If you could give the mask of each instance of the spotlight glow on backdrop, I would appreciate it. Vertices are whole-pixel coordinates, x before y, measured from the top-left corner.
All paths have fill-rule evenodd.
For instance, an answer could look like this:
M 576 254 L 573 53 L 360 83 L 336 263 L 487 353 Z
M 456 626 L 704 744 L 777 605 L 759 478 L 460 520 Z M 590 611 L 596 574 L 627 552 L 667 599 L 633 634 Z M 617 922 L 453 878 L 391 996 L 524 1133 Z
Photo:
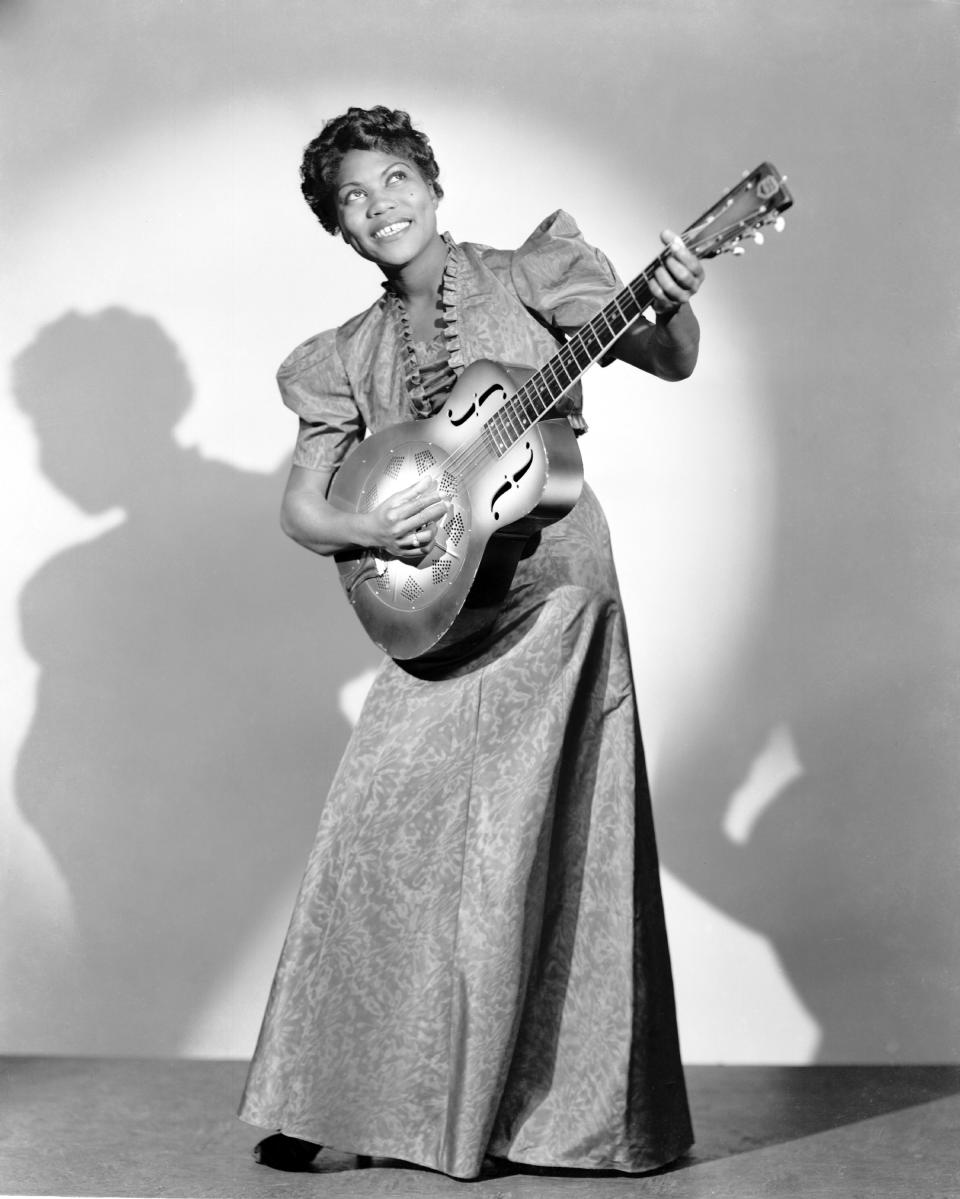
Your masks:
M 196 114 L 189 127 L 160 120 L 120 144 L 104 143 L 20 221 L 6 279 L 19 298 L 7 331 L 13 354 L 43 325 L 71 309 L 90 313 L 115 304 L 156 319 L 179 347 L 193 381 L 195 401 L 175 433 L 180 444 L 248 471 L 272 471 L 289 452 L 295 425 L 279 403 L 271 377 L 279 360 L 296 341 L 366 306 L 379 289 L 374 271 L 319 228 L 297 194 L 296 169 L 302 145 L 322 119 L 343 107 L 340 94 L 295 90 L 247 95 Z M 713 263 L 699 304 L 704 330 L 701 366 L 693 380 L 677 388 L 618 367 L 592 371 L 587 381 L 586 470 L 610 517 L 632 639 L 641 711 L 656 796 L 658 762 L 673 737 L 691 739 L 723 703 L 727 673 L 747 646 L 768 585 L 776 512 L 774 455 L 746 316 L 733 310 L 723 282 L 735 262 Z M 437 106 L 432 93 L 406 93 L 403 101 L 432 138 L 446 191 L 440 223 L 462 239 L 516 246 L 553 207 L 567 208 L 628 279 L 656 253 L 659 228 L 688 223 L 720 193 L 719 179 L 680 212 L 669 212 L 629 152 L 610 158 L 558 126 L 528 120 L 519 128 L 504 106 Z M 666 892 L 687 1058 L 715 1057 L 717 1031 L 725 1027 L 726 1059 L 765 1060 L 764 1038 L 738 1014 L 737 961 L 750 962 L 756 1006 L 769 1014 L 769 1055 L 779 1061 L 809 1057 L 816 1032 L 764 943 L 667 877 Z M 3 417 L 0 465 L 35 514 L 4 579 L 4 646 L 13 665 L 4 684 L 4 708 L 16 716 L 2 748 L 7 780 L 28 721 L 34 669 L 15 640 L 15 604 L 22 583 L 48 556 L 123 519 L 120 511 L 84 517 L 31 467 L 29 427 L 7 408 Z M 249 1050 L 290 904 L 283 894 L 185 1035 L 184 1052 L 244 1056 Z M 70 930 L 69 895 L 12 805 L 3 815 L 18 845 L 32 847 L 18 870 L 49 898 L 24 935 Z M 705 969 L 704 945 L 728 984 L 703 1004 L 692 993 Z M 377 103 L 383 88 L 359 87 L 352 102 Z M 318 563 L 316 586 L 333 586 Z

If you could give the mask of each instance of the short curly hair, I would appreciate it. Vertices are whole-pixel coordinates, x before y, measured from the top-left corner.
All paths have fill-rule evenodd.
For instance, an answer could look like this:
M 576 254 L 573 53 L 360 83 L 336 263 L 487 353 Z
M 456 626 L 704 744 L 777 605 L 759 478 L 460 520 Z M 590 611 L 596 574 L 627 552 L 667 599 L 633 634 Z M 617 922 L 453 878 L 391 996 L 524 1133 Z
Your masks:
M 444 193 L 438 181 L 439 169 L 427 136 L 413 128 L 408 113 L 379 105 L 369 109 L 350 107 L 345 114 L 326 121 L 319 135 L 311 141 L 305 149 L 300 169 L 301 190 L 309 206 L 325 229 L 332 234 L 340 232 L 336 209 L 336 182 L 341 160 L 352 150 L 371 150 L 395 152 L 414 165 L 439 199 Z

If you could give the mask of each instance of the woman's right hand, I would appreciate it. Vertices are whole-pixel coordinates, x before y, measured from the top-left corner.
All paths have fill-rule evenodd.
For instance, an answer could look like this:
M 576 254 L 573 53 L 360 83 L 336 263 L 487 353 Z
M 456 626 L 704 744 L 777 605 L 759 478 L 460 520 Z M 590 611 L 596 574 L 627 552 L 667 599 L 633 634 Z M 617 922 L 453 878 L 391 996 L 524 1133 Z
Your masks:
M 363 518 L 366 545 L 381 548 L 394 556 L 405 559 L 419 559 L 429 552 L 435 544 L 439 522 L 449 514 L 451 505 L 440 497 L 435 480 L 426 476 L 415 484 L 392 495 Z

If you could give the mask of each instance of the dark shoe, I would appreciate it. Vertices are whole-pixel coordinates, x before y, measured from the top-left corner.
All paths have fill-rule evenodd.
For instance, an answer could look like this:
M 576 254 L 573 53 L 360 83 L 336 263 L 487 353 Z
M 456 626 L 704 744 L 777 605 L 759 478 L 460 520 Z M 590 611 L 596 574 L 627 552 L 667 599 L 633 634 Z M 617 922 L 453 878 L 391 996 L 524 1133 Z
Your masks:
M 257 1144 L 252 1151 L 255 1162 L 275 1169 L 293 1172 L 306 1170 L 323 1147 L 312 1142 L 278 1132 L 269 1136 Z

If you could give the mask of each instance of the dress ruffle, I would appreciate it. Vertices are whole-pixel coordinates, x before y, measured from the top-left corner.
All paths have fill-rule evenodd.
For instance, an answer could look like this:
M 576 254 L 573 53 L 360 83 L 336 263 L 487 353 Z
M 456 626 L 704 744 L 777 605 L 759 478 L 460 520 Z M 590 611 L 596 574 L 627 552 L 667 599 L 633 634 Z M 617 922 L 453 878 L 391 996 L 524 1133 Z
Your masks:
M 419 353 L 410 328 L 409 316 L 403 301 L 389 282 L 384 284 L 390 310 L 398 328 L 405 358 L 404 377 L 408 397 L 415 416 L 426 417 L 434 413 L 438 402 L 450 389 L 465 367 L 458 329 L 459 280 L 460 274 L 459 249 L 448 232 L 442 237 L 447 246 L 447 255 L 442 276 L 439 299 L 443 328 L 439 337 L 423 345 L 423 351 Z M 428 361 L 429 351 L 437 342 L 441 343 L 437 357 Z
M 465 366 L 459 335 L 458 309 L 460 294 L 460 250 L 449 233 L 445 233 L 444 239 L 448 246 L 448 254 L 441 286 L 441 302 L 444 325 L 443 334 L 448 364 L 458 378 L 463 371 Z

